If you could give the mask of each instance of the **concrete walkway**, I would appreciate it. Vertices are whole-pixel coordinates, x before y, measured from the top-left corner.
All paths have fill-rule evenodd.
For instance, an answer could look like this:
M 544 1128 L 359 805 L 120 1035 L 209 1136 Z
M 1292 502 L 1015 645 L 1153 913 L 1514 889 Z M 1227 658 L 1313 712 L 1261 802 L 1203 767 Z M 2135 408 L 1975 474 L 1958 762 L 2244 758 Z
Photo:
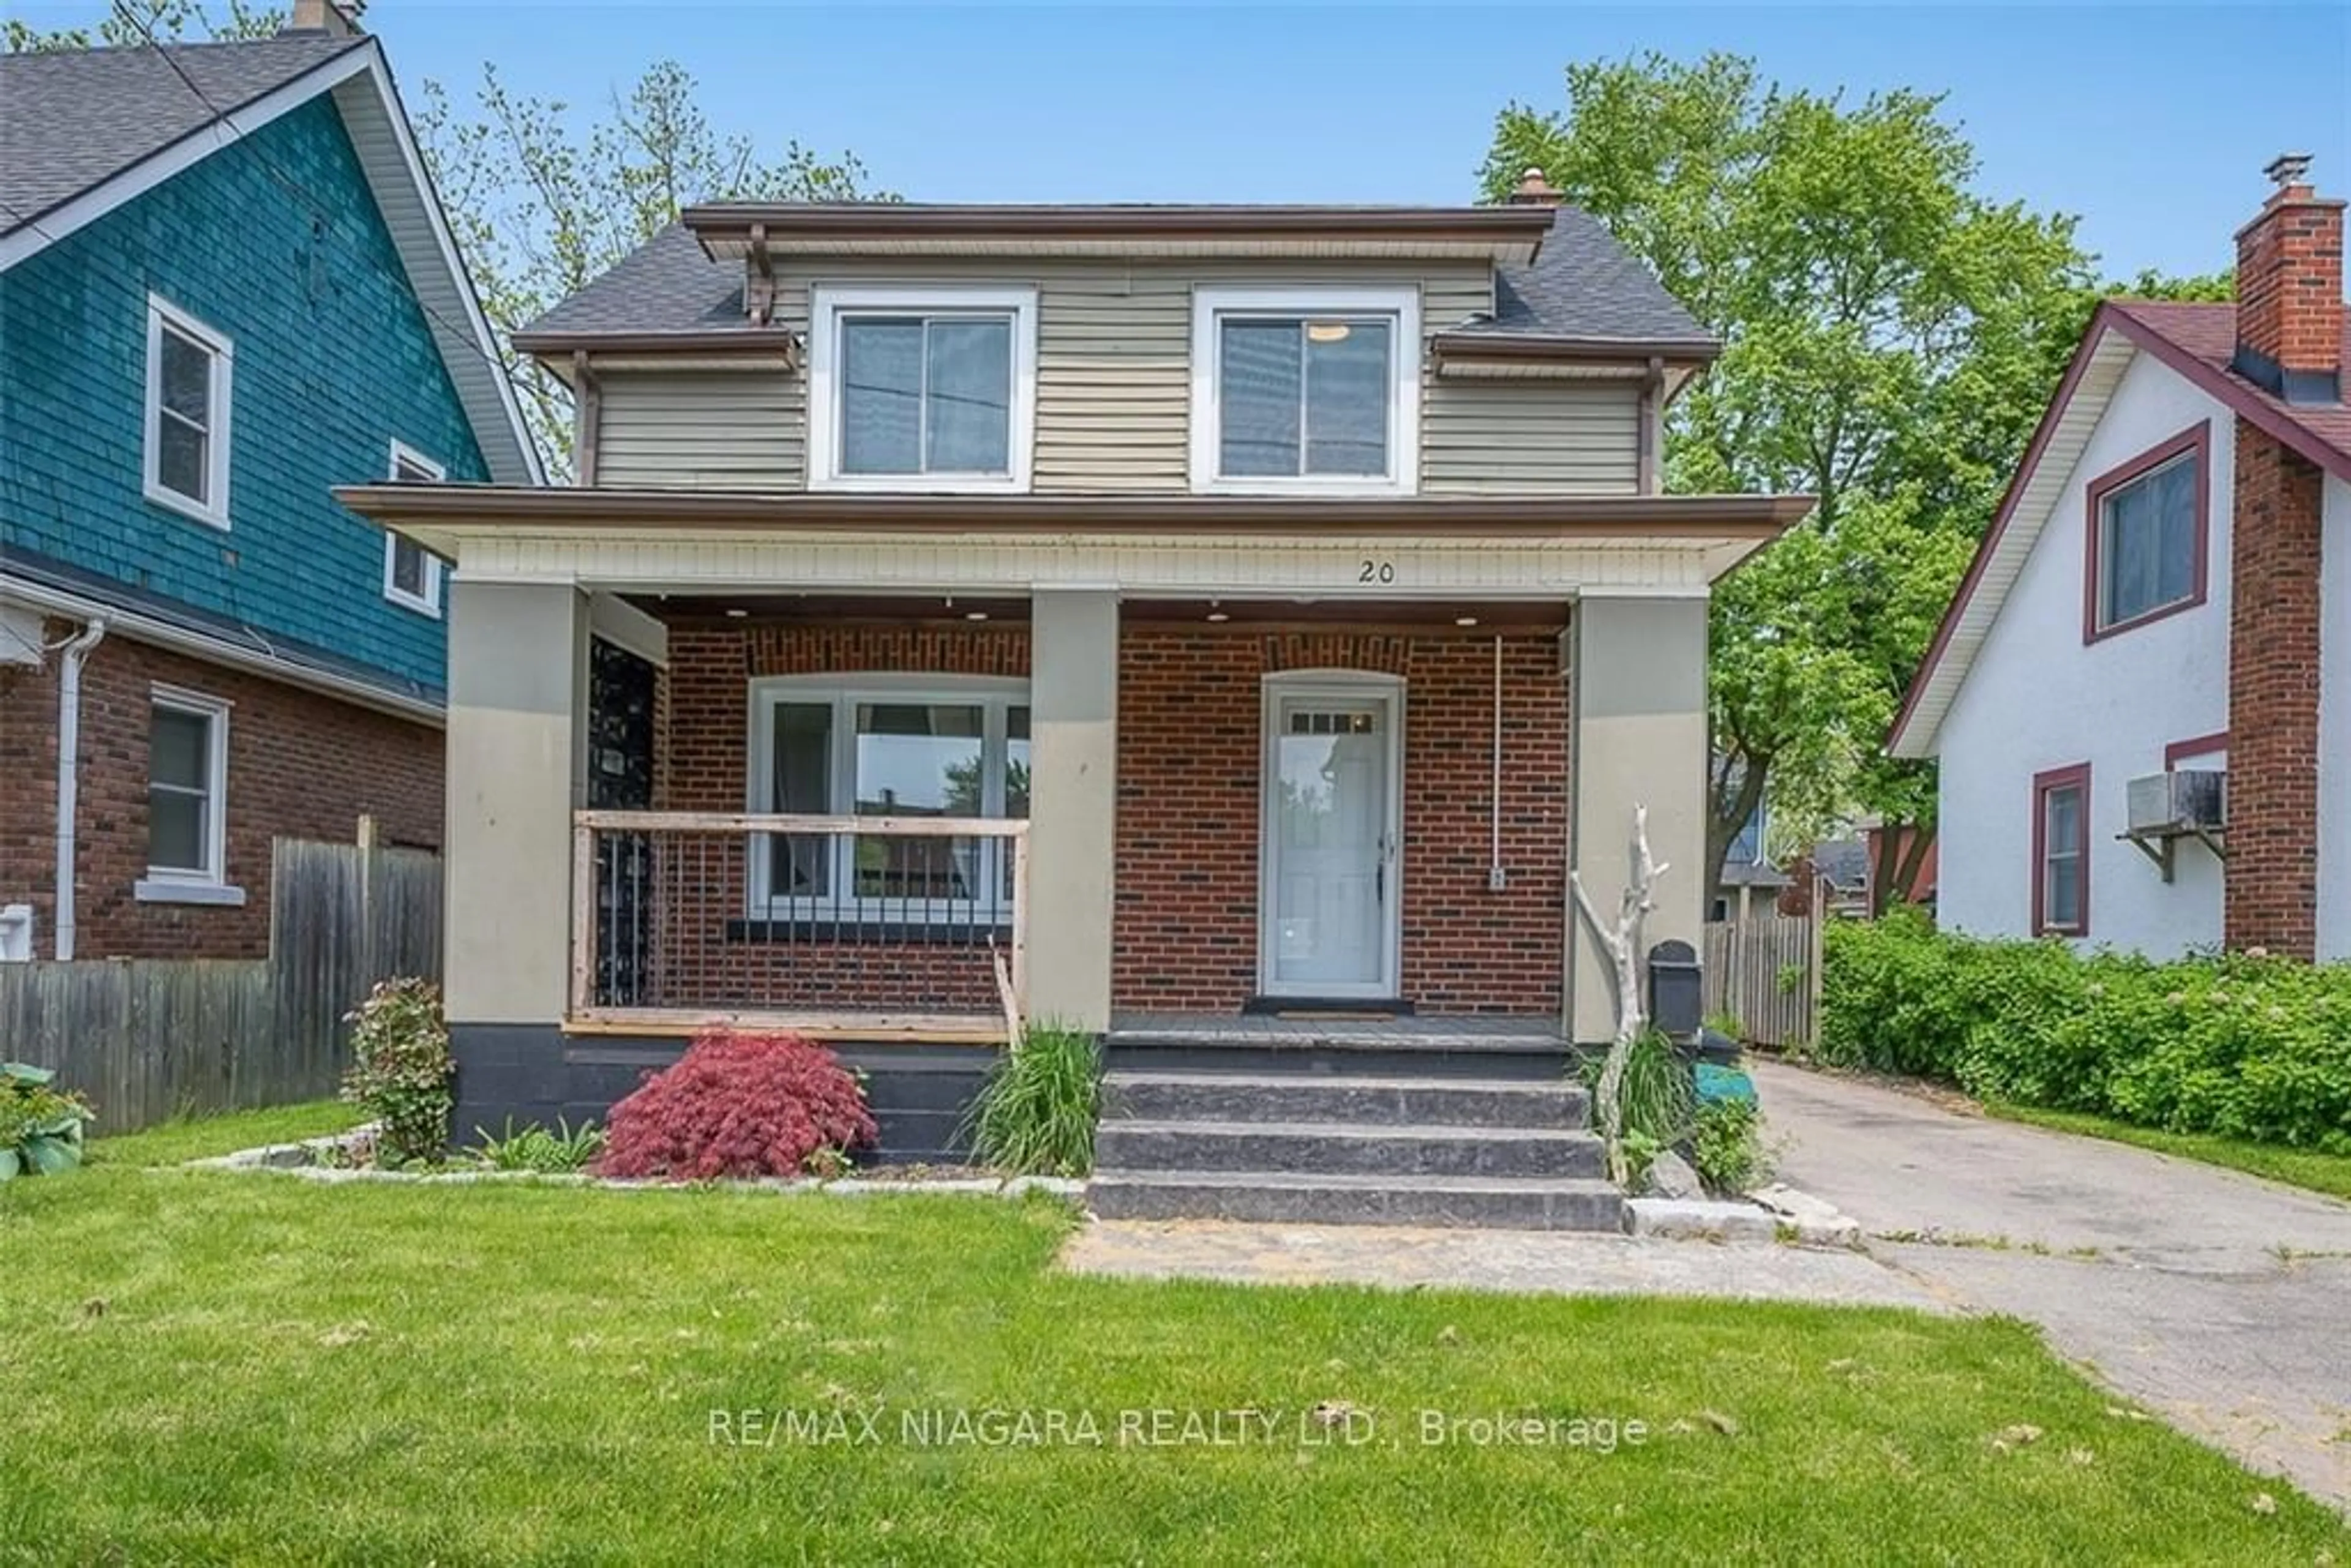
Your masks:
M 1063 1251 L 1062 1265 L 1075 1271 L 1160 1279 L 1201 1278 L 1268 1284 L 1358 1283 L 1395 1288 L 1428 1287 L 1586 1295 L 1683 1295 L 1949 1311 L 1929 1289 L 1858 1253 L 1763 1244 L 1724 1245 L 1548 1231 L 1234 1223 L 1195 1220 L 1108 1220 L 1084 1227 Z
M 1955 1113 L 1911 1094 L 1775 1064 L 1753 1066 L 1783 1180 L 1832 1202 L 1861 1223 L 1872 1252 L 1956 1305 L 2017 1315 L 2043 1325 L 2054 1347 L 2190 1432 L 2339 1506 L 2351 1507 L 2351 1206 L 2228 1171 L 2118 1145 Z

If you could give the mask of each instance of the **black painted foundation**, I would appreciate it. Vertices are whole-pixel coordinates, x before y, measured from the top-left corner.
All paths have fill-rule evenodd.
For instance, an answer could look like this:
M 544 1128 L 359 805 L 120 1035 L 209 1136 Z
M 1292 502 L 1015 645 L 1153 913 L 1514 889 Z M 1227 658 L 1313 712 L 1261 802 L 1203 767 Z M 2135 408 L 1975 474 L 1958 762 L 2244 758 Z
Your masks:
M 451 1128 L 458 1144 L 477 1143 L 477 1130 L 502 1137 L 507 1125 L 605 1123 L 612 1104 L 634 1090 L 647 1075 L 676 1061 L 687 1041 L 674 1037 L 567 1036 L 557 1024 L 452 1023 L 449 1027 L 456 1075 L 456 1103 Z M 839 1042 L 829 1045 L 846 1067 L 859 1073 L 880 1133 L 879 1147 L 860 1156 L 867 1163 L 964 1163 L 970 1151 L 956 1146 L 956 1132 L 998 1053 L 994 1047 Z

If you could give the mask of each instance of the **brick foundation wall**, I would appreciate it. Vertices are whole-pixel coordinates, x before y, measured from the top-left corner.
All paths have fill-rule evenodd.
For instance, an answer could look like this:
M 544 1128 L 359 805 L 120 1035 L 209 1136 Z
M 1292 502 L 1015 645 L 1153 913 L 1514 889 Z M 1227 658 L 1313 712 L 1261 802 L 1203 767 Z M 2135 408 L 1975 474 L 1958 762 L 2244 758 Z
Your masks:
M 349 841 L 362 813 L 378 817 L 386 843 L 439 848 L 443 809 L 443 735 L 437 729 L 114 634 L 100 643 L 83 668 L 77 836 L 77 957 L 258 957 L 267 952 L 271 838 L 287 836 Z M 161 683 L 230 702 L 225 875 L 246 894 L 243 907 L 139 904 L 132 890 L 148 865 L 147 778 L 152 687 Z M 36 910 L 36 953 L 54 952 L 57 654 L 45 666 L 0 668 L 0 903 L 30 902 Z M 74 629 L 52 620 L 44 635 L 53 644 Z
M 2321 470 L 2247 421 L 2237 422 L 2234 473 L 2229 716 L 2229 852 L 2224 892 L 2224 942 L 2231 950 L 2255 946 L 2308 960 L 2314 957 L 2316 939 L 2321 527 L 2323 489 Z
M 653 983 L 666 1005 L 994 1011 L 998 1005 L 992 966 L 985 942 L 913 945 L 872 935 L 862 940 L 728 940 L 727 923 L 741 920 L 749 899 L 747 844 L 737 835 L 674 839 L 655 868 Z M 747 682 L 765 676 L 897 673 L 1025 676 L 1029 671 L 1029 632 L 1025 626 L 738 624 L 678 621 L 669 628 L 670 664 L 661 690 L 657 806 L 674 810 L 742 810 L 749 772 Z
M 1474 632 L 1280 633 L 1129 622 L 1121 636 L 1118 870 L 1113 999 L 1119 1008 L 1234 1010 L 1257 990 L 1262 674 L 1318 668 L 1378 671 L 1404 677 L 1402 993 L 1428 1012 L 1554 1013 L 1561 1007 L 1569 712 L 1552 636 L 1516 634 L 1504 638 L 1502 862 L 1510 875 L 1505 892 L 1488 892 L 1494 639 Z

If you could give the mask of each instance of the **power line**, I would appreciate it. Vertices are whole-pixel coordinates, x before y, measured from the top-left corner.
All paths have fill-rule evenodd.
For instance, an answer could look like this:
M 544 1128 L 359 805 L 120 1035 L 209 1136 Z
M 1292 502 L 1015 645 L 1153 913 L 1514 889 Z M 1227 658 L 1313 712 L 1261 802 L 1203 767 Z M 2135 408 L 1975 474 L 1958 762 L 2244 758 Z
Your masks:
M 318 221 L 317 233 L 341 245 L 344 250 L 405 297 L 421 312 L 496 373 L 519 409 L 530 394 L 517 382 L 505 361 L 478 343 L 470 325 L 455 324 L 418 294 L 408 279 L 348 243 L 334 226 L 338 208 L 284 171 L 252 137 L 244 137 L 240 143 L 272 179 L 309 206 Z M 201 88 L 165 45 L 155 37 L 151 25 L 130 10 L 123 0 L 110 0 L 114 13 L 135 28 L 215 121 L 231 119 Z M 471 288 L 471 278 L 463 276 L 464 259 L 458 257 L 461 286 Z M 528 426 L 520 434 L 527 447 L 533 444 Z M 427 201 L 438 201 L 437 193 L 428 189 L 423 194 Z

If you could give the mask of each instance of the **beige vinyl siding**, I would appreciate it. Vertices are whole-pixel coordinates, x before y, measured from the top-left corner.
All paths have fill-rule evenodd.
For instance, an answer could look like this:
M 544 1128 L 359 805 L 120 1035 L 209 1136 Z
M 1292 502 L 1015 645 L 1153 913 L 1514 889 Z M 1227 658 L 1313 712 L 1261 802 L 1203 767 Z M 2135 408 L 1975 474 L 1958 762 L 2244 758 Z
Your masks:
M 1423 491 L 1428 494 L 1635 494 L 1638 486 L 1638 393 L 1635 384 L 1619 382 L 1454 380 L 1432 382 L 1424 406 L 1422 455 Z
M 769 490 L 801 488 L 804 437 L 804 384 L 800 377 L 776 371 L 607 371 L 599 380 L 600 419 L 596 440 L 596 481 L 600 486 Z
M 1187 491 L 1192 292 L 1196 286 L 1419 286 L 1426 332 L 1443 330 L 1491 309 L 1490 268 L 1483 262 L 1219 261 L 903 259 L 809 267 L 778 277 L 776 323 L 805 333 L 810 282 L 1032 285 L 1038 288 L 1038 380 L 1032 486 L 1038 493 L 1182 493 Z M 1631 493 L 1635 486 L 1635 393 L 1629 385 L 1440 382 L 1423 353 L 1423 488 L 1430 493 Z M 618 372 L 604 377 L 597 480 L 605 486 L 799 488 L 806 485 L 804 377 L 761 372 Z

